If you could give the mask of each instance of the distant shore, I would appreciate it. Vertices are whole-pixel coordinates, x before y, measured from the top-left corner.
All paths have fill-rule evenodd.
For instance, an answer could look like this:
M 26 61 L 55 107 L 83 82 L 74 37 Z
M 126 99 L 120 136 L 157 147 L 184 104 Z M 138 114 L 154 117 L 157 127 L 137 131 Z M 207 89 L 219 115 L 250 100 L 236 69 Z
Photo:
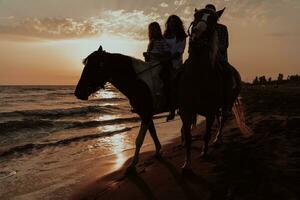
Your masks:
M 124 176 L 125 170 L 129 163 L 130 159 L 118 170 L 101 178 L 92 180 L 77 189 L 69 199 L 198 199 L 298 199 L 300 195 L 298 188 L 300 175 L 299 161 L 300 103 L 300 87 L 281 86 L 277 88 L 273 87 L 247 86 L 242 93 L 242 97 L 247 123 L 255 133 L 251 138 L 245 138 L 235 124 L 234 118 L 226 125 L 224 135 L 224 144 L 218 148 L 210 147 L 209 156 L 204 159 L 199 157 L 202 143 L 201 135 L 204 129 L 203 124 L 199 124 L 195 136 L 200 135 L 193 145 L 193 162 L 194 176 L 182 176 L 181 167 L 184 161 L 184 149 L 179 146 L 181 140 L 177 139 L 171 143 L 163 146 L 163 158 L 158 160 L 153 157 L 153 152 L 146 152 L 142 154 L 137 169 L 138 173 L 134 176 Z M 167 127 L 161 126 L 157 131 L 174 131 Z

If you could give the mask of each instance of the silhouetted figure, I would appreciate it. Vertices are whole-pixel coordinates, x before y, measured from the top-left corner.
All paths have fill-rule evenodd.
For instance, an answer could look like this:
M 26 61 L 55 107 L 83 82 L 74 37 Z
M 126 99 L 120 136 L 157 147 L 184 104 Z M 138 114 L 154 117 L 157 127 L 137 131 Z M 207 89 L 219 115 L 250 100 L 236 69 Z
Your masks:
M 143 54 L 145 58 L 145 61 L 148 62 L 153 66 L 155 66 L 155 70 L 159 70 L 160 75 L 162 73 L 166 70 L 163 68 L 170 68 L 170 62 L 166 61 L 169 60 L 171 55 L 170 48 L 167 43 L 162 34 L 162 32 L 160 26 L 157 22 L 153 22 L 149 24 L 148 29 L 148 33 L 149 41 L 147 50 L 148 51 Z M 156 81 L 155 85 L 156 89 L 156 94 L 154 95 L 162 95 L 164 94 L 159 94 L 158 91 L 162 91 L 166 81 L 165 82 L 165 77 L 161 76 L 161 81 L 157 80 Z
M 159 62 L 165 61 L 166 59 L 170 57 L 171 51 L 170 53 L 170 48 L 167 43 L 162 34 L 162 32 L 160 26 L 157 22 L 153 22 L 149 24 L 148 29 L 148 33 L 149 41 L 147 51 L 148 52 L 144 53 L 145 61 L 155 63 L 155 64 Z
M 260 85 L 266 85 L 267 83 L 266 77 L 265 76 L 261 76 L 260 78 L 259 76 L 259 81 Z
M 224 73 L 220 70 L 225 70 L 226 66 L 224 67 L 219 60 L 217 53 L 218 46 L 217 41 L 218 34 L 216 31 L 216 25 L 218 20 L 224 11 L 224 9 L 220 11 L 216 12 L 210 9 L 197 10 L 196 8 L 194 15 L 194 19 L 189 29 L 190 41 L 189 56 L 184 65 L 184 70 L 180 84 L 179 95 L 179 111 L 183 126 L 182 128 L 185 140 L 186 152 L 186 160 L 183 166 L 183 171 L 191 171 L 191 126 L 197 114 L 204 116 L 206 119 L 206 131 L 204 135 L 204 144 L 202 150 L 202 155 L 206 155 L 208 150 L 208 146 L 211 136 L 211 129 L 216 116 L 218 116 L 220 124 L 216 138 L 216 142 L 220 141 L 223 126 L 226 118 L 222 114 L 224 110 L 231 109 L 239 94 L 241 89 L 241 79 L 239 73 L 234 68 L 230 69 L 230 73 Z M 224 103 L 224 96 L 225 96 L 232 101 Z M 229 85 L 227 87 L 223 87 L 224 83 Z M 231 81 L 234 76 L 235 84 Z
M 272 82 L 272 78 L 270 76 L 268 79 L 268 84 L 271 84 Z
M 229 46 L 229 38 L 227 26 L 223 25 L 224 24 L 217 23 L 216 25 L 216 29 L 218 36 L 218 53 L 219 61 L 223 63 L 223 64 L 227 64 L 228 62 L 228 55 L 227 50 Z M 214 10 L 212 11 L 216 12 L 216 7 L 212 4 L 208 4 L 204 7 L 207 9 Z
M 167 121 L 170 120 L 174 119 L 175 115 L 175 111 L 177 95 L 178 81 L 178 75 L 182 69 L 183 61 L 183 54 L 185 49 L 186 43 L 186 39 L 187 35 L 185 32 L 183 23 L 181 19 L 176 15 L 172 15 L 170 16 L 169 16 L 165 25 L 166 28 L 163 36 L 166 40 L 170 48 L 172 61 L 171 59 L 172 65 L 170 69 L 169 67 L 169 73 L 167 72 L 168 75 L 166 83 L 167 84 L 165 88 L 170 91 L 169 93 L 170 95 L 168 99 L 170 104 L 170 113 L 168 117 L 167 116 Z
M 257 76 L 256 76 L 252 83 L 254 85 L 258 85 L 259 84 L 259 80 Z
M 218 37 L 217 41 L 218 41 L 217 45 L 218 45 L 217 57 L 218 62 L 220 62 L 222 67 L 221 74 L 224 80 L 224 82 L 223 86 L 225 90 L 230 90 L 230 86 L 231 88 L 235 81 L 232 76 L 233 71 L 233 67 L 229 64 L 228 59 L 228 55 L 227 50 L 229 46 L 229 39 L 227 26 L 224 25 L 217 22 L 215 26 L 215 29 Z M 232 104 L 231 106 L 232 99 L 230 99 L 231 95 L 224 94 L 224 110 L 223 115 L 228 115 L 231 111 Z M 216 7 L 212 4 L 207 4 L 204 9 L 212 10 L 210 11 L 216 12 Z
M 279 73 L 277 80 L 277 84 L 282 84 L 283 80 L 283 76 L 284 78 L 283 74 Z

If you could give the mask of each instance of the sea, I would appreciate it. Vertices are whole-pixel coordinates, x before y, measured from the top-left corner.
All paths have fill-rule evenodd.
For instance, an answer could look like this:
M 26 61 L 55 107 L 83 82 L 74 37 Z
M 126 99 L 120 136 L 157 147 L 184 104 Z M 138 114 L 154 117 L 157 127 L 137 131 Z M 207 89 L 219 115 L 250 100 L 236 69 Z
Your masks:
M 131 112 L 131 107 L 126 97 L 111 85 L 105 85 L 105 90 L 101 90 L 90 96 L 88 101 L 78 100 L 74 95 L 75 86 L 0 86 L 0 193 L 0 198 L 5 193 L 1 189 L 6 188 L 11 184 L 25 184 L 24 181 L 33 176 L 42 176 L 40 173 L 57 169 L 64 166 L 84 160 L 93 159 L 94 157 L 103 158 L 113 155 L 117 155 L 128 150 L 134 150 L 135 146 L 135 140 L 140 124 L 139 116 Z M 164 124 L 167 113 L 155 116 L 155 125 Z M 160 135 L 160 139 L 167 141 L 179 136 L 177 131 L 176 133 Z M 144 145 L 153 145 L 152 140 L 147 136 Z M 126 161 L 120 160 L 118 168 Z M 13 189 L 9 192 L 16 193 Z

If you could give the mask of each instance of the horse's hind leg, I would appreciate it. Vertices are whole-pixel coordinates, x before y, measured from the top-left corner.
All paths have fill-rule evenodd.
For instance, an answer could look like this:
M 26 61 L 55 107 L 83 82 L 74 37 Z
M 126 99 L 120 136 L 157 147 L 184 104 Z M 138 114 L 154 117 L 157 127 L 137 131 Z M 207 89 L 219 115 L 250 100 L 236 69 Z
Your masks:
M 204 135 L 204 144 L 202 149 L 201 156 L 205 156 L 207 154 L 209 142 L 211 137 L 211 130 L 215 117 L 214 115 L 210 115 L 212 116 L 207 116 L 206 119 L 206 131 Z
M 157 134 L 153 120 L 151 120 L 149 127 L 149 131 L 152 138 L 154 142 L 156 148 L 156 152 L 155 156 L 159 157 L 160 155 L 161 145 L 159 140 L 157 136 Z
M 138 135 L 136 139 L 136 147 L 134 156 L 132 161 L 130 165 L 127 170 L 128 173 L 133 172 L 135 171 L 135 167 L 138 162 L 139 157 L 139 153 L 143 143 L 146 133 L 149 127 L 150 121 L 147 120 L 147 121 L 142 120 L 140 129 Z

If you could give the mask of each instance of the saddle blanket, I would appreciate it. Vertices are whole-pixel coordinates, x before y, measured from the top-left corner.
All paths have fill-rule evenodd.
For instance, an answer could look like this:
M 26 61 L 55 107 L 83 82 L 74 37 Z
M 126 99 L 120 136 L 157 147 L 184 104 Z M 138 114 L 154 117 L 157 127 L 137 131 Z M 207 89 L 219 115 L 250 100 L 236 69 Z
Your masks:
M 160 62 L 153 62 L 147 63 L 141 60 L 134 58 L 132 58 L 132 62 L 133 68 L 138 75 L 138 79 L 142 81 L 147 85 L 151 92 L 154 104 L 155 105 L 157 104 L 160 98 L 163 94 L 163 82 L 161 78 L 160 79 L 160 74 L 162 67 L 163 66 L 158 63 Z

